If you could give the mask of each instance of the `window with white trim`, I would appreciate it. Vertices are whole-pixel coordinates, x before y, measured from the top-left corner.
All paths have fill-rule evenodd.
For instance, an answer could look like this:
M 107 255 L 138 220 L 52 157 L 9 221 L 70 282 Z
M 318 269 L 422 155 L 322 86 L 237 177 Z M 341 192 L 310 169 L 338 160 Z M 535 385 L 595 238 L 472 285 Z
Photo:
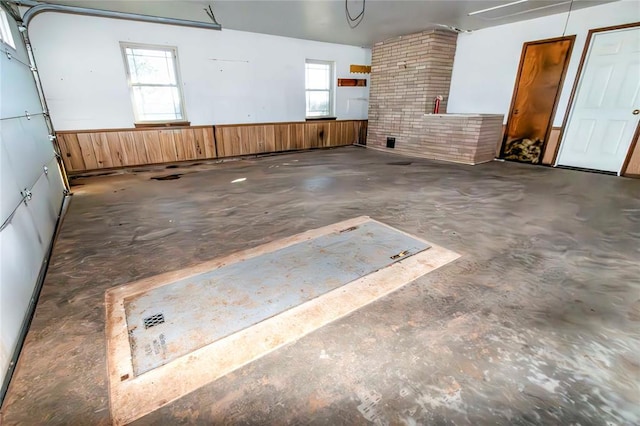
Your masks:
M 13 36 L 6 12 L 0 8 L 0 41 L 6 44 L 15 50 L 16 46 L 14 41 Z
M 334 114 L 333 100 L 334 74 L 334 63 L 329 61 L 311 60 L 307 59 L 305 66 L 306 111 L 306 117 L 310 118 L 323 117 L 332 117 Z
M 121 43 L 129 87 L 131 95 L 136 123 L 151 123 L 181 121 L 186 121 L 182 88 L 178 67 L 177 47 L 172 47 Z

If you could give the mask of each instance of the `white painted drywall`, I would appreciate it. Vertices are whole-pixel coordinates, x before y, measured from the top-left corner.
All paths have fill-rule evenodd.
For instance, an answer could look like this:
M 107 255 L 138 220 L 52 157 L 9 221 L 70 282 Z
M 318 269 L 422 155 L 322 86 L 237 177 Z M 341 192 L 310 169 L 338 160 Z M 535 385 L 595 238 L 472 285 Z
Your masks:
M 28 63 L 28 56 L 14 20 L 9 15 L 8 19 L 12 31 L 16 49 L 0 44 L 3 53 L 0 57 L 0 150 L 0 222 L 3 226 L 0 232 L 0 385 L 4 382 L 13 355 L 20 344 L 21 332 L 30 315 L 30 307 L 40 272 L 53 236 L 63 197 L 63 183 L 57 164 L 34 78 Z M 30 190 L 32 197 L 23 201 L 23 190 Z M 6 48 L 11 57 L 4 54 Z M 28 118 L 24 111 L 30 112 Z
M 504 114 L 506 121 L 513 93 L 523 42 L 558 37 L 562 36 L 566 22 L 566 35 L 576 34 L 576 38 L 553 125 L 561 127 L 588 31 L 592 29 L 640 21 L 640 3 L 636 0 L 624 0 L 578 10 L 571 13 L 567 23 L 567 13 L 560 14 L 484 29 L 468 34 L 459 34 L 453 70 L 449 102 L 447 110 L 452 113 L 491 113 Z
M 119 41 L 177 46 L 188 120 L 194 125 L 292 121 L 303 121 L 305 117 L 305 59 L 331 60 L 336 62 L 336 76 L 340 78 L 367 78 L 368 74 L 349 74 L 349 64 L 370 64 L 370 49 L 231 30 L 216 31 L 55 13 L 37 15 L 30 25 L 30 35 L 54 126 L 59 130 L 133 127 L 134 119 Z M 368 88 L 336 87 L 336 114 L 339 119 L 363 119 L 367 117 Z

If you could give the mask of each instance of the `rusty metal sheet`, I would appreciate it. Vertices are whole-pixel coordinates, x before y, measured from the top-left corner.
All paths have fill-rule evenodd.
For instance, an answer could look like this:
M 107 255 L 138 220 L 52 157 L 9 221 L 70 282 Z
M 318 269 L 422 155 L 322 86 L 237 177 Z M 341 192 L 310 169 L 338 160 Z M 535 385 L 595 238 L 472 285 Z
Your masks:
M 324 235 L 169 284 L 126 298 L 124 302 L 134 372 L 137 376 L 220 339 L 244 329 L 392 264 L 429 248 L 429 244 L 376 222 L 367 222 L 358 226 L 330 234 Z

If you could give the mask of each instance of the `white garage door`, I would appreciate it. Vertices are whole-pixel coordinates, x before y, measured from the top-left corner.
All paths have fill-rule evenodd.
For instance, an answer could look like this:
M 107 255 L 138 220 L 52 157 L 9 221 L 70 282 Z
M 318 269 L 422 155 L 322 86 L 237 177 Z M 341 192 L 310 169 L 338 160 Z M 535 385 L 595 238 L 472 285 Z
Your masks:
M 12 359 L 20 345 L 23 331 L 29 319 L 37 285 L 54 232 L 64 195 L 64 185 L 57 162 L 33 74 L 29 65 L 28 54 L 20 36 L 15 22 L 5 10 L 0 8 L 0 129 L 0 345 L 0 379 L 3 394 L 6 388 L 8 375 L 12 368 Z
M 628 29 L 594 33 L 577 90 L 576 99 L 573 105 L 558 159 L 558 165 L 571 166 L 620 173 L 640 117 L 640 27 Z

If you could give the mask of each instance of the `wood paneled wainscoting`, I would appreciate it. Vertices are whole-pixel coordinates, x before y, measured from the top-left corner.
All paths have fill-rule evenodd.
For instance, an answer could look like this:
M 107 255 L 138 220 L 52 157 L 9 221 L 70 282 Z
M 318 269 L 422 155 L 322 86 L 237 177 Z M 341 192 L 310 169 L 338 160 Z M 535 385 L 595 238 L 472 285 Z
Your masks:
M 332 147 L 364 143 L 361 128 L 365 128 L 364 136 L 366 139 L 366 120 L 348 120 L 344 121 L 316 121 L 289 123 L 252 124 L 248 125 L 215 125 L 215 137 L 219 155 L 221 157 L 237 156 L 264 153 Z
M 59 131 L 57 135 L 63 160 L 68 173 L 72 174 L 93 170 L 207 159 L 340 146 L 366 143 L 367 120 L 341 120 L 337 121 L 243 124 L 233 125 L 143 128 L 95 130 Z
M 183 161 L 216 158 L 215 140 L 212 126 L 193 126 L 195 127 L 171 128 L 91 130 L 73 131 L 59 131 L 57 135 L 62 157 L 68 172 L 72 174 L 91 170 Z

